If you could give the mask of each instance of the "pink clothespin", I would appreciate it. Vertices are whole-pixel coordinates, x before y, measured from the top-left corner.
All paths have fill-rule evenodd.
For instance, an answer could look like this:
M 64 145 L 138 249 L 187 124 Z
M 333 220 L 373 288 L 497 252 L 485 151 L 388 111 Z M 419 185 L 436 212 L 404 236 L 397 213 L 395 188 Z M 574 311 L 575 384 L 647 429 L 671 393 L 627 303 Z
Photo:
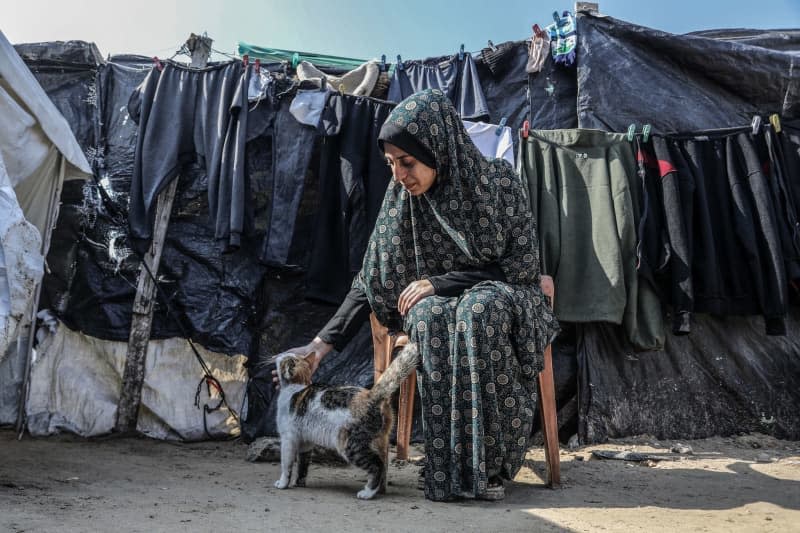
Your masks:
M 544 36 L 544 32 L 540 27 L 538 24 L 534 24 L 532 27 L 533 32 L 536 37 L 542 37 Z
M 154 55 L 153 60 L 154 64 L 156 68 L 160 71 L 164 70 L 163 69 L 163 66 L 158 57 Z
M 528 138 L 530 129 L 530 122 L 526 119 L 523 124 L 522 130 L 522 134 L 523 138 Z

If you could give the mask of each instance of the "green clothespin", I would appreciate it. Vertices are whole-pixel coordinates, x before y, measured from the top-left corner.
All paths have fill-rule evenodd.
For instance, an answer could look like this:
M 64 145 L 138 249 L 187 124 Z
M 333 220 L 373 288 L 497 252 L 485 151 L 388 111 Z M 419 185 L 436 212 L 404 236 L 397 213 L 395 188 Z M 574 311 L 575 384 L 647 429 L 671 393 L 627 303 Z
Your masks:
M 627 131 L 627 139 L 632 142 L 634 138 L 635 130 L 636 126 L 635 123 L 634 123 L 629 126 L 629 127 Z
M 646 123 L 643 127 L 642 132 L 643 138 L 643 142 L 648 142 L 649 137 L 651 129 L 651 125 Z
M 300 62 L 300 57 L 299 53 L 295 52 L 292 57 L 292 67 L 294 68 L 298 67 L 297 66 Z

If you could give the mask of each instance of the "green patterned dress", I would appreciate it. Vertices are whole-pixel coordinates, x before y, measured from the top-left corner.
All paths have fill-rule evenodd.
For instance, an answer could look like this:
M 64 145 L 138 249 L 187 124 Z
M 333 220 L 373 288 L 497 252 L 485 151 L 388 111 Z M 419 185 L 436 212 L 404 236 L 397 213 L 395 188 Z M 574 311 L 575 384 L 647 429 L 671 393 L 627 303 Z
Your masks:
M 435 501 L 479 497 L 486 492 L 489 478 L 498 475 L 511 480 L 521 467 L 528 444 L 536 401 L 536 377 L 542 366 L 543 351 L 559 327 L 539 287 L 539 255 L 538 240 L 523 184 L 506 161 L 484 158 L 469 137 L 451 102 L 438 89 L 419 92 L 400 103 L 387 119 L 410 134 L 436 157 L 437 182 L 424 194 L 413 198 L 394 178 L 389 185 L 359 273 L 353 284 L 363 289 L 377 318 L 390 328 L 403 329 L 418 346 L 422 358 L 419 379 L 426 455 L 425 496 Z M 483 281 L 457 297 L 432 296 L 419 301 L 403 319 L 396 307 L 401 291 L 413 281 L 454 271 L 481 268 L 491 263 L 499 264 L 508 282 Z

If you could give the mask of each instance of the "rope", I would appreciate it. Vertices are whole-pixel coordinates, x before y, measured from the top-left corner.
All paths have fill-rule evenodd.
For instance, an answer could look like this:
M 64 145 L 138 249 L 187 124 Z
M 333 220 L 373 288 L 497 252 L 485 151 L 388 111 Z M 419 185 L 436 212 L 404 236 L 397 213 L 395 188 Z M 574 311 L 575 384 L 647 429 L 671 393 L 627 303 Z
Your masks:
M 211 374 L 211 370 L 200 354 L 181 320 L 175 314 L 169 300 L 143 256 L 139 251 L 132 247 L 153 282 L 159 295 L 166 306 L 168 316 L 177 324 L 183 336 L 188 342 L 204 374 L 197 386 L 195 397 L 195 406 L 200 409 L 200 393 L 204 382 L 207 386 L 207 392 L 210 397 L 212 385 L 219 392 L 220 400 L 215 406 L 211 407 L 206 403 L 203 407 L 203 420 L 204 430 L 209 439 L 215 439 L 208 430 L 207 421 L 207 415 L 226 406 L 241 430 L 241 422 L 238 412 L 229 405 L 222 384 Z M 102 202 L 109 210 L 112 220 L 123 226 L 128 228 L 128 235 L 130 239 L 129 228 L 121 211 L 102 185 L 97 182 L 97 168 L 92 176 L 99 191 Z

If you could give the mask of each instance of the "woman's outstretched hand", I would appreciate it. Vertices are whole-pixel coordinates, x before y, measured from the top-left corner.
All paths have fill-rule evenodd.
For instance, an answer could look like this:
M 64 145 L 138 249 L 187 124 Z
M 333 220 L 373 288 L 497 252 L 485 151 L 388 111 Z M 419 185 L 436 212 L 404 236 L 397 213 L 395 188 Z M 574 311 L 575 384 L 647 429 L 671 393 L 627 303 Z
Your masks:
M 418 302 L 424 298 L 435 294 L 434 288 L 431 282 L 426 279 L 414 281 L 405 288 L 398 299 L 398 309 L 401 315 L 405 316 L 410 309 Z
M 290 352 L 301 357 L 305 357 L 311 368 L 312 377 L 316 371 L 322 358 L 326 355 L 333 349 L 333 345 L 325 342 L 317 337 L 307 345 L 288 349 L 283 353 Z M 280 388 L 280 382 L 277 374 L 277 370 L 272 370 L 272 381 L 277 390 Z

